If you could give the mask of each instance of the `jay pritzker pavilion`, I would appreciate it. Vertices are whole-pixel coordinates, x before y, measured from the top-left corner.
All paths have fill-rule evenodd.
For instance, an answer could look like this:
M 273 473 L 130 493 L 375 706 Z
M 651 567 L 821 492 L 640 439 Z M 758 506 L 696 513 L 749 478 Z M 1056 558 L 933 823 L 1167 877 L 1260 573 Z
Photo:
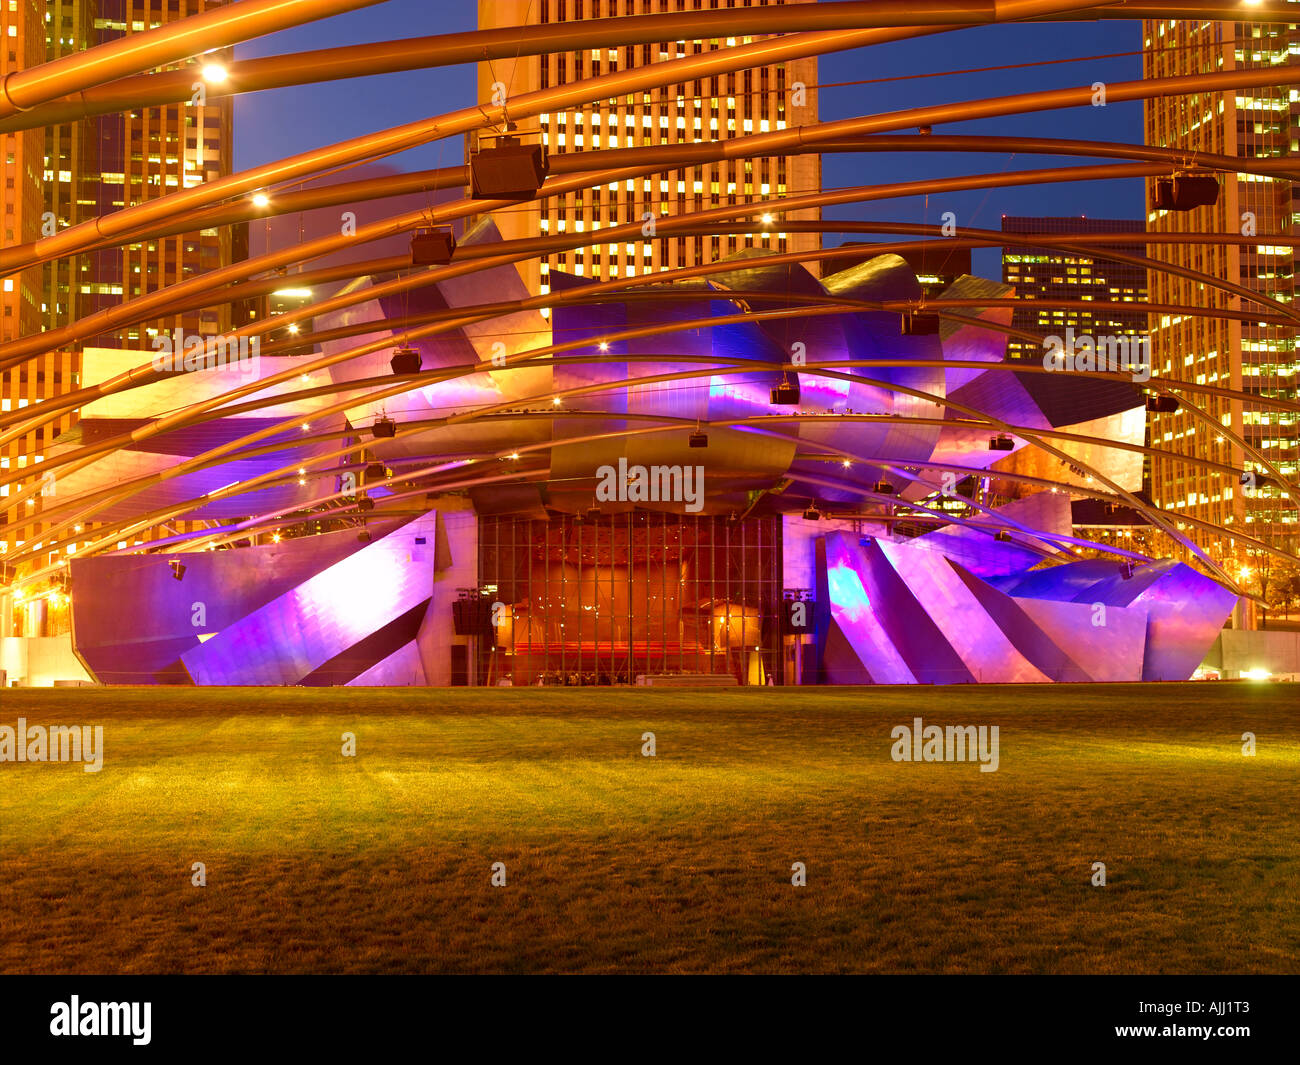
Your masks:
M 1181 410 L 1232 444 L 1232 460 L 1178 453 L 1208 476 L 1295 502 L 1296 489 L 1261 451 L 1201 407 L 1212 400 L 1298 409 L 1291 400 L 1161 375 L 1090 340 L 1086 358 L 1007 361 L 1016 289 L 967 274 L 928 294 L 902 252 L 928 248 L 1134 244 L 1134 234 L 1010 235 L 965 227 L 819 221 L 821 207 L 930 191 L 929 182 L 793 192 L 607 228 L 502 240 L 493 210 L 719 159 L 837 151 L 1010 151 L 1123 160 L 1000 175 L 1003 184 L 1147 176 L 1170 211 L 1191 211 L 1220 173 L 1271 173 L 1271 163 L 1134 145 L 932 135 L 930 123 L 1090 105 L 1092 85 L 664 145 L 545 153 L 518 123 L 556 111 L 777 62 L 967 25 L 1030 18 L 1122 18 L 1120 11 L 1030 1 L 979 5 L 806 4 L 678 12 L 426 39 L 417 51 L 362 45 L 290 62 L 203 67 L 211 92 L 235 92 L 621 42 L 718 36 L 719 20 L 747 19 L 743 43 L 591 74 L 190 186 L 2 251 L 9 273 L 151 235 L 293 218 L 297 237 L 70 324 L 0 345 L 0 368 L 15 369 L 115 328 L 204 305 L 275 307 L 220 337 L 155 336 L 152 348 L 81 347 L 75 389 L 0 414 L 0 442 L 27 436 L 77 411 L 76 424 L 49 435 L 40 467 L 6 468 L 0 591 L 9 634 L 67 643 L 45 680 L 206 685 L 898 684 L 1184 680 L 1194 674 L 1246 593 L 1211 539 L 1287 556 L 1279 547 L 1151 504 L 1143 463 L 1169 453 L 1147 439 L 1147 414 Z M 192 19 L 193 29 L 9 78 L 0 110 L 6 130 L 190 97 L 190 78 L 127 78 L 303 19 L 251 1 Z M 705 262 L 612 280 L 549 269 L 545 293 L 528 290 L 518 264 L 570 248 L 742 233 L 746 248 Z M 1152 257 L 1140 264 L 1181 277 L 1218 302 L 1150 310 L 1295 323 L 1289 304 Z M 1265 86 L 1280 72 L 1248 68 L 1108 85 L 1114 101 Z M 405 147 L 474 134 L 465 164 L 414 174 L 357 170 Z M 871 233 L 893 241 L 781 251 L 795 233 Z M 1277 245 L 1286 235 L 1190 232 L 1176 240 Z M 51 602 L 68 612 L 62 637 L 40 631 Z M 988 188 L 990 175 L 953 175 L 943 188 Z M 312 4 L 314 18 L 363 3 Z M 308 236 L 299 219 L 330 218 Z

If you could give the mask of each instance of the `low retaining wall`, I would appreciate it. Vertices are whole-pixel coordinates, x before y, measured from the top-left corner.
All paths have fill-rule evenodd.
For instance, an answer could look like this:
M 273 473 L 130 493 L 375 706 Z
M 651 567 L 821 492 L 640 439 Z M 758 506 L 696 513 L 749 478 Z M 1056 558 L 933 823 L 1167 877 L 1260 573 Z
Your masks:
M 1300 679 L 1300 632 L 1285 630 L 1223 630 L 1207 656 L 1205 665 L 1220 671 L 1223 679 L 1238 679 L 1250 674 L 1257 675 L 1270 674 L 1273 678 Z

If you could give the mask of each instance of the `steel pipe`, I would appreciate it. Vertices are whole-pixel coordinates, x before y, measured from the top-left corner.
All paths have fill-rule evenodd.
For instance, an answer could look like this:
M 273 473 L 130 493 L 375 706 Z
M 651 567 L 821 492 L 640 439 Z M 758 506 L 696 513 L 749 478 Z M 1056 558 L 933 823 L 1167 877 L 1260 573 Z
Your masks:
M 229 4 L 69 54 L 31 68 L 8 74 L 0 85 L 0 119 L 13 116 L 124 75 L 172 64 L 202 53 L 344 12 L 375 5 L 381 0 L 242 0 Z M 40 113 L 35 120 L 12 128 L 25 129 L 49 124 Z M 192 82 L 190 72 L 181 75 Z

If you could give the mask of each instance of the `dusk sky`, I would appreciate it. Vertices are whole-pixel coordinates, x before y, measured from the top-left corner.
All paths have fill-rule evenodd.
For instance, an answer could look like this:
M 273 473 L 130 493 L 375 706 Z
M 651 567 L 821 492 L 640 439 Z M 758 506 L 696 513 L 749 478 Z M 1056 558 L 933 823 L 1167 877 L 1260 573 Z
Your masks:
M 820 59 L 821 118 L 826 121 L 943 102 L 1141 78 L 1141 62 L 1137 53 L 1070 63 L 1059 59 L 1135 53 L 1141 48 L 1140 23 L 1111 21 L 981 28 L 824 56 Z M 236 170 L 246 168 L 335 141 L 468 106 L 474 102 L 475 70 L 470 65 L 327 83 L 236 97 Z M 826 218 L 934 223 L 944 211 L 956 211 L 960 224 L 997 229 L 1002 215 L 1084 214 L 1095 217 L 1138 218 L 1142 211 L 1142 183 L 1136 180 L 984 190 L 933 197 L 885 201 L 828 209 Z M 252 41 L 236 50 L 239 58 L 473 30 L 476 23 L 476 4 L 391 0 L 384 4 Z M 908 155 L 825 155 L 823 185 L 826 189 L 867 183 L 1088 163 L 1082 159 L 994 155 Z M 936 127 L 934 132 L 1071 137 L 1141 143 L 1142 105 L 1130 102 Z M 392 157 L 393 165 L 410 170 L 448 165 L 461 159 L 461 139 L 454 138 Z M 1000 250 L 975 252 L 975 273 L 1000 277 Z M 944 77 L 915 76 L 935 71 L 979 71 Z M 827 233 L 825 244 L 836 245 L 842 238 Z M 1022 65 L 1049 59 L 1047 66 Z

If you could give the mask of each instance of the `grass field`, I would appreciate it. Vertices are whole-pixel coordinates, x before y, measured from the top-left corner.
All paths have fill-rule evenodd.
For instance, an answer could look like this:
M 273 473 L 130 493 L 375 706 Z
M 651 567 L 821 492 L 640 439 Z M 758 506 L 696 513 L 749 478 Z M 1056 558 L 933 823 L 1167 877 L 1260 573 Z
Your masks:
M 105 766 L 95 775 L 74 764 L 0 764 L 0 972 L 801 972 L 1298 972 L 1300 958 L 1300 690 L 1290 685 L 1195 685 L 736 690 L 109 689 L 5 691 L 0 696 L 0 724 L 103 724 Z M 894 763 L 889 731 L 919 715 L 928 723 L 999 725 L 1000 769 L 984 774 L 974 764 Z M 1106 862 L 1108 885 L 1092 887 L 1092 862 Z M 206 863 L 207 887 L 191 886 L 192 862 Z M 356 733 L 357 757 L 341 756 L 343 732 Z M 793 862 L 806 863 L 807 887 L 791 886 Z M 492 863 L 505 862 L 507 886 L 491 886 Z M 1257 734 L 1257 756 L 1243 757 L 1241 734 Z M 641 756 L 644 731 L 656 733 L 657 756 Z

